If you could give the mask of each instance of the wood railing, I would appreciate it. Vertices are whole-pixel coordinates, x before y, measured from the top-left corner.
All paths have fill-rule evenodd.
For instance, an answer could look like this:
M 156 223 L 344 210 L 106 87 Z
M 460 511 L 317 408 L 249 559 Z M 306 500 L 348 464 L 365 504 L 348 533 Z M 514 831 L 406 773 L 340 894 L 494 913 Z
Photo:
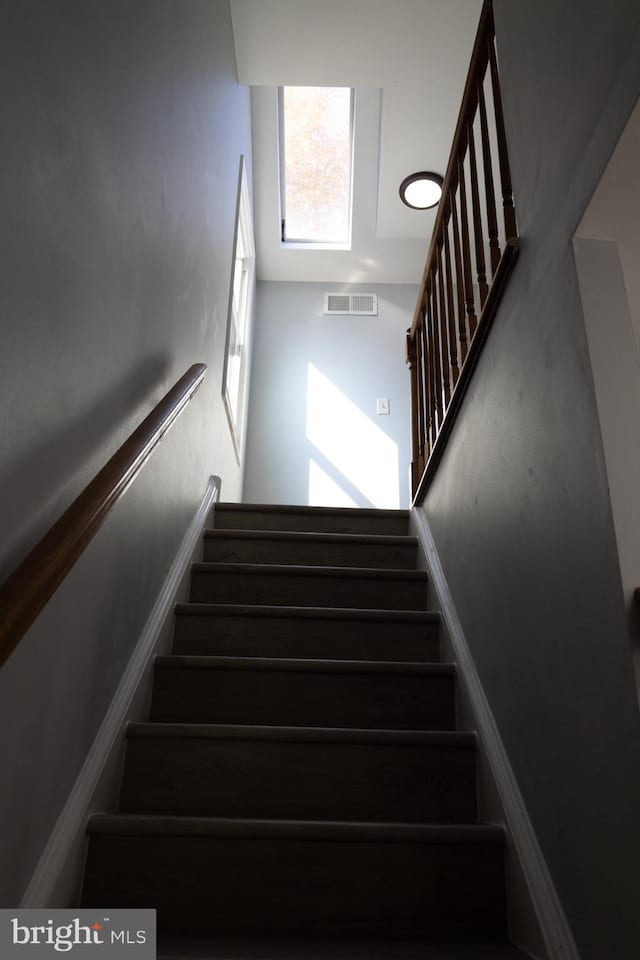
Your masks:
M 26 557 L 0 588 L 0 666 L 5 662 L 90 542 L 112 508 L 130 485 L 154 449 L 183 410 L 203 381 L 207 365 L 199 363 L 194 365 L 183 375 Z
M 422 496 L 439 460 L 464 392 L 518 251 L 516 223 L 498 74 L 492 6 L 490 0 L 484 2 L 431 241 L 412 325 L 407 334 L 406 355 L 411 381 L 412 452 L 411 479 L 414 502 Z M 502 215 L 498 217 L 497 195 L 501 198 Z

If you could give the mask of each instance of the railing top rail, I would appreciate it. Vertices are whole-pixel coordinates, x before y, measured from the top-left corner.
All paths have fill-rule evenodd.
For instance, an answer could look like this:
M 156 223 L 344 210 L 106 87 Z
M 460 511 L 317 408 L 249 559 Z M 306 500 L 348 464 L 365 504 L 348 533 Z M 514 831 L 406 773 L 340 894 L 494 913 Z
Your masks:
M 5 662 L 101 526 L 109 512 L 130 485 L 158 443 L 186 406 L 203 381 L 206 370 L 206 364 L 198 363 L 190 367 L 123 444 L 96 476 L 36 545 L 0 588 L 0 666 Z
M 492 0 L 484 0 L 460 107 L 416 307 L 407 336 L 406 352 L 410 381 L 412 458 L 411 481 L 414 502 L 423 495 L 435 472 L 510 275 L 518 255 L 518 237 L 499 76 Z
M 420 318 L 421 303 L 428 277 L 432 267 L 435 249 L 440 240 L 441 229 L 450 205 L 449 198 L 456 185 L 458 173 L 458 161 L 466 146 L 467 126 L 469 115 L 475 107 L 477 99 L 475 88 L 479 74 L 487 67 L 489 58 L 488 40 L 493 40 L 494 32 L 493 10 L 491 0 L 485 0 L 482 8 L 459 113 L 453 138 L 451 150 L 442 188 L 442 199 L 439 203 L 420 287 L 420 294 L 409 333 L 413 338 Z

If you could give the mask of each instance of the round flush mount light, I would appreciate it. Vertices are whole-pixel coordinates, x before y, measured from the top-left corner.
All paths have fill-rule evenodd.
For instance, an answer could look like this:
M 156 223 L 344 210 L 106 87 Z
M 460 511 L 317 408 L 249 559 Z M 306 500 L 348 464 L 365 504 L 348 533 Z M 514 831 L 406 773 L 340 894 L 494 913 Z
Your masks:
M 439 174 L 431 172 L 417 172 L 406 177 L 402 182 L 399 189 L 400 197 L 403 203 L 413 209 L 422 210 L 428 209 L 436 205 L 441 198 L 443 179 Z

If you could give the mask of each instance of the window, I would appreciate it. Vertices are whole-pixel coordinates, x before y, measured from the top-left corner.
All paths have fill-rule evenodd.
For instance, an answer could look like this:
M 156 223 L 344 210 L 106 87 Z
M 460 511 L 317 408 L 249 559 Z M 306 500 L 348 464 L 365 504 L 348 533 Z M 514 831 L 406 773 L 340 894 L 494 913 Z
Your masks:
M 239 462 L 241 447 L 241 437 L 245 406 L 247 383 L 247 362 L 250 312 L 253 272 L 252 268 L 255 254 L 250 206 L 243 157 L 241 157 L 239 179 L 236 224 L 235 253 L 232 274 L 227 331 L 227 341 L 222 391 L 235 449 Z
M 349 247 L 351 228 L 351 188 L 353 125 L 353 89 L 341 87 L 290 87 L 279 88 L 280 185 L 281 207 L 281 238 L 284 243 L 315 244 Z

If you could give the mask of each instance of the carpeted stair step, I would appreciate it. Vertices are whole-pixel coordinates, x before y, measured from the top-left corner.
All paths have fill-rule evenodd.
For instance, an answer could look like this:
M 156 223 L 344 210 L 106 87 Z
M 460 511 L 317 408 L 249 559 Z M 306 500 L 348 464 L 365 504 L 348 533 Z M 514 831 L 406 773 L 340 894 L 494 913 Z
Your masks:
M 244 605 L 181 604 L 177 607 L 173 649 L 176 654 L 187 655 L 259 657 L 283 657 L 333 659 L 365 659 L 434 662 L 439 660 L 440 614 L 420 611 L 391 611 Z
M 455 726 L 455 671 L 453 665 L 385 662 L 216 657 L 171 656 L 156 658 L 150 720 L 162 722 L 299 725 L 427 730 L 452 730 Z
M 420 571 L 376 570 L 363 568 L 273 565 L 222 563 L 194 563 L 192 568 L 190 601 L 198 603 L 229 603 L 310 606 L 322 606 L 373 609 L 425 610 L 427 601 L 426 574 Z
M 332 937 L 496 939 L 506 938 L 503 868 L 504 833 L 500 827 L 351 823 L 322 823 L 120 815 L 94 816 L 89 825 L 90 840 L 83 900 L 83 907 L 156 907 L 159 930 L 237 935 L 269 934 L 310 937 Z
M 475 736 L 467 733 L 230 725 L 142 723 L 129 725 L 120 806 L 125 812 L 224 817 L 246 817 L 462 823 L 476 820 Z
M 504 875 L 504 837 L 501 828 L 477 824 L 475 734 L 455 731 L 454 667 L 439 663 L 440 615 L 427 611 L 427 575 L 416 570 L 416 541 L 409 536 L 409 512 L 227 504 L 218 504 L 203 548 L 204 561 L 191 567 L 191 602 L 177 606 L 173 656 L 156 658 L 150 721 L 128 726 L 119 813 L 91 818 L 83 906 L 157 908 L 160 937 L 195 938 L 211 946 L 200 960 L 313 960 L 500 960 L 522 956 L 507 945 Z
M 531 956 L 509 944 L 483 941 L 465 942 L 458 941 L 445 943 L 423 938 L 383 940 L 357 937 L 335 938 L 306 938 L 267 936 L 241 937 L 216 937 L 169 933 L 160 935 L 158 942 L 158 960 L 532 960 Z
M 269 531 L 213 530 L 205 531 L 204 544 L 204 560 L 208 562 L 238 562 L 359 567 L 396 569 L 416 569 L 417 539 L 413 537 L 373 536 L 344 534 Z
M 273 505 L 218 503 L 214 511 L 214 529 L 271 530 L 399 536 L 406 536 L 409 531 L 409 512 L 405 510 L 383 510 L 363 508 L 331 508 L 285 505 Z

